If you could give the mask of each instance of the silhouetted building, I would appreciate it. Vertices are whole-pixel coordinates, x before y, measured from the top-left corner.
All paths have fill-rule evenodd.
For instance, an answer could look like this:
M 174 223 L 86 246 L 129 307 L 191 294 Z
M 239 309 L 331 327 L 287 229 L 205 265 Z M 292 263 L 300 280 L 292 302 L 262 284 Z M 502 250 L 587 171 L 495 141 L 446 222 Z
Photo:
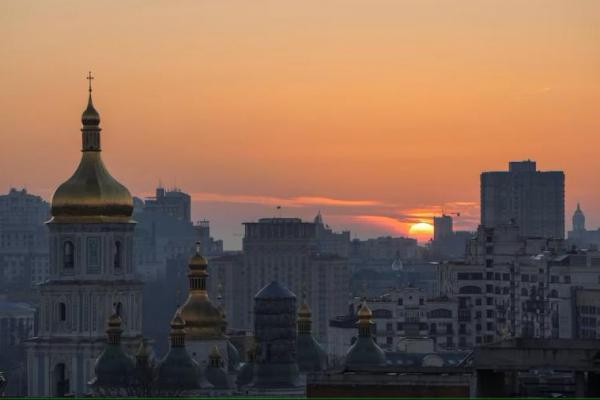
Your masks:
M 431 250 L 433 259 L 438 260 L 443 260 L 460 258 L 464 258 L 466 250 L 466 246 L 469 240 L 474 235 L 472 232 L 462 231 L 453 231 L 453 220 L 451 216 L 445 214 L 439 217 L 434 217 L 434 237 L 431 243 Z
M 314 330 L 317 337 L 321 340 L 326 339 L 329 319 L 344 312 L 347 295 L 349 291 L 349 279 L 347 259 L 336 254 L 324 254 L 319 251 L 319 241 L 317 235 L 317 224 L 303 221 L 297 218 L 265 218 L 255 222 L 245 223 L 245 235 L 243 241 L 243 250 L 244 264 L 241 272 L 233 278 L 241 281 L 243 301 L 235 305 L 241 307 L 241 311 L 233 314 L 243 316 L 245 320 L 240 325 L 235 321 L 234 326 L 240 326 L 247 330 L 251 330 L 253 324 L 253 315 L 249 299 L 263 287 L 273 280 L 278 281 L 295 292 L 305 292 L 307 302 L 313 311 Z M 223 281 L 223 285 L 232 287 L 233 283 Z M 233 299 L 225 297 L 225 301 L 228 305 Z
M 187 194 L 176 188 L 170 191 L 165 189 L 162 187 L 157 187 L 155 197 L 146 198 L 145 202 L 145 210 L 150 213 L 155 213 L 172 216 L 178 220 L 191 222 L 191 197 Z
M 315 217 L 314 221 L 316 228 L 316 234 L 318 245 L 318 251 L 323 254 L 335 254 L 342 257 L 348 257 L 350 249 L 350 231 L 344 231 L 339 233 L 335 232 L 327 225 L 326 225 L 320 212 Z
M 579 248 L 600 248 L 600 229 L 594 230 L 587 230 L 585 223 L 585 216 L 581 208 L 579 202 L 575 211 L 572 217 L 572 230 L 568 232 L 568 243 Z
M 453 234 L 453 221 L 451 216 L 443 214 L 443 215 L 438 217 L 434 217 L 433 222 L 434 220 L 434 236 L 433 240 L 440 240 L 448 237 Z
M 399 267 L 408 260 L 413 260 L 417 258 L 417 251 L 418 247 L 416 239 L 400 237 L 392 237 L 388 236 L 364 240 L 354 239 L 351 243 L 349 261 L 350 270 L 354 273 L 361 270 L 371 270 L 383 272 Z
M 10 382 L 6 390 L 8 396 L 23 396 L 27 395 L 27 372 L 24 342 L 35 334 L 34 328 L 35 309 L 29 305 L 24 303 L 16 303 L 0 299 L 0 371 L 6 371 L 6 376 Z
M 15 289 L 28 290 L 32 286 L 45 281 L 48 277 L 48 241 L 47 228 L 43 225 L 49 218 L 49 204 L 40 197 L 29 194 L 25 189 L 17 190 L 12 187 L 7 195 L 0 195 L 0 290 Z
M 509 171 L 485 172 L 481 174 L 481 224 L 487 227 L 495 227 L 500 225 L 512 223 L 518 225 L 521 236 L 563 239 L 565 233 L 564 210 L 564 189 L 565 177 L 563 171 L 537 171 L 535 161 L 509 162 Z

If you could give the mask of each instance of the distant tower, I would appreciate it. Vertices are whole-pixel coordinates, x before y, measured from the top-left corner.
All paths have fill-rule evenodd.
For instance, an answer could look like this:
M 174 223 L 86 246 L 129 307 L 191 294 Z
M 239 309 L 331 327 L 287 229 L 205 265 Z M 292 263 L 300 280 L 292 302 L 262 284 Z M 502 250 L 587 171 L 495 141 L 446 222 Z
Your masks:
M 573 231 L 578 232 L 582 232 L 586 230 L 585 225 L 585 216 L 583 212 L 580 207 L 580 205 L 578 202 L 577 207 L 577 208 L 574 213 L 572 219 Z
M 223 312 L 209 299 L 207 291 L 208 265 L 206 258 L 201 255 L 201 243 L 196 243 L 196 254 L 190 259 L 188 276 L 189 280 L 189 292 L 187 300 L 180 309 L 181 316 L 186 324 L 186 346 L 192 357 L 200 365 L 202 370 L 206 367 L 212 349 L 217 346 L 225 364 L 228 363 L 227 339 L 224 333 L 224 327 Z
M 296 296 L 277 281 L 273 281 L 263 289 L 254 297 L 255 303 L 254 309 L 255 317 L 255 338 L 257 347 L 256 360 L 256 369 L 254 385 L 258 387 L 294 387 L 298 385 L 299 369 L 296 360 Z
M 104 326 L 110 315 L 116 313 L 122 322 L 122 343 L 125 348 L 133 350 L 139 342 L 142 326 L 142 283 L 135 278 L 133 260 L 133 234 L 135 223 L 132 219 L 133 201 L 129 191 L 110 175 L 101 158 L 100 116 L 92 104 L 91 73 L 88 103 L 82 117 L 82 150 L 80 163 L 74 174 L 56 190 L 52 199 L 51 212 L 52 218 L 47 224 L 49 232 L 49 280 L 40 285 L 40 310 L 38 336 L 29 340 L 27 346 L 28 396 L 62 396 L 68 393 L 81 396 L 88 392 L 88 383 L 94 376 L 94 361 L 103 350 L 105 341 Z

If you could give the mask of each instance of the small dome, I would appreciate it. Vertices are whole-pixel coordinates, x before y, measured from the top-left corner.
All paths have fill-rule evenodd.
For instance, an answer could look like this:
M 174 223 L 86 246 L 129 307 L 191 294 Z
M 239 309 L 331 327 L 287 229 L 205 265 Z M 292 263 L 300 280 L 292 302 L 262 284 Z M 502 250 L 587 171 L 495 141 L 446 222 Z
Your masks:
M 181 314 L 178 310 L 171 321 L 170 325 L 173 330 L 180 330 L 185 328 L 185 322 L 183 318 L 182 319 Z
M 178 390 L 192 390 L 200 388 L 200 370 L 196 361 L 192 359 L 185 347 L 171 347 L 164 359 L 159 363 L 157 382 L 159 388 L 165 390 L 171 389 Z
M 311 318 L 311 312 L 310 308 L 306 302 L 303 302 L 300 307 L 298 311 L 298 320 L 310 320 Z
M 222 366 L 221 355 L 219 350 L 217 346 L 214 346 L 209 355 L 209 364 L 206 369 L 205 376 L 206 374 L 206 379 L 214 388 L 221 389 L 226 389 L 230 387 L 229 379 L 225 370 Z
M 100 355 L 96 360 L 94 371 L 95 371 L 95 376 L 91 386 L 100 388 L 105 387 L 125 387 L 131 383 L 135 366 L 134 359 L 122 349 L 120 341 L 121 329 L 121 319 L 117 314 L 113 314 L 109 319 L 107 332 L 108 336 L 108 342 Z
M 374 366 L 381 366 L 386 364 L 386 358 L 385 353 L 374 341 L 372 337 L 359 337 L 350 348 L 346 355 L 346 367 L 350 369 Z
M 86 108 L 82 114 L 81 121 L 84 126 L 98 126 L 100 123 L 100 118 L 99 114 L 94 107 L 92 101 L 91 92 L 88 100 L 88 104 Z
M 357 313 L 359 319 L 368 319 L 372 318 L 372 312 L 365 302 L 363 302 L 363 303 L 360 307 L 359 311 Z
M 114 313 L 109 317 L 108 322 L 109 329 L 110 328 L 120 328 L 122 324 L 122 320 L 120 316 L 116 313 Z
M 288 289 L 282 285 L 277 281 L 272 281 L 272 282 L 259 291 L 255 296 L 255 299 L 269 299 L 296 298 L 295 294 Z
M 188 265 L 190 270 L 206 270 L 208 265 L 208 261 L 205 257 L 201 255 L 201 244 L 200 242 L 196 242 L 196 251 L 195 253 L 190 260 Z
M 302 334 L 302 333 L 297 336 L 296 346 L 297 350 L 296 354 L 298 366 L 301 372 L 313 372 L 325 370 L 327 363 L 327 356 L 325 351 L 323 348 L 315 339 L 311 334 Z

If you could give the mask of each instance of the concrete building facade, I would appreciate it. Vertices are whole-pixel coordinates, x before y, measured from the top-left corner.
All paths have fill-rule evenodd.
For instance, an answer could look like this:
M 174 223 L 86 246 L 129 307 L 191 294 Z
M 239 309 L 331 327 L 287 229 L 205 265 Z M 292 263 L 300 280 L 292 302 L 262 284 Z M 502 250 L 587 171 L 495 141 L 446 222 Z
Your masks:
M 511 223 L 518 225 L 521 236 L 563 239 L 565 234 L 564 210 L 565 177 L 563 171 L 537 171 L 535 161 L 528 161 L 510 162 L 508 171 L 485 172 L 481 174 L 481 224 L 489 228 Z

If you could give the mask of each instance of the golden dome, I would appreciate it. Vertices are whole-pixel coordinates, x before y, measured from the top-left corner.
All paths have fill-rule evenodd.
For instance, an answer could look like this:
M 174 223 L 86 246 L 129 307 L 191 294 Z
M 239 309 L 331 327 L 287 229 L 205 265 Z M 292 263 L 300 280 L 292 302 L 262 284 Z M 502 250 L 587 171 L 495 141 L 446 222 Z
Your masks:
M 187 300 L 180 310 L 181 316 L 185 322 L 185 327 L 187 336 L 194 339 L 218 338 L 222 337 L 222 328 L 223 320 L 221 311 L 209 300 L 207 295 L 191 292 Z
M 73 220 L 74 222 L 82 220 L 91 222 L 118 221 L 129 221 L 133 211 L 133 201 L 130 192 L 122 185 L 114 179 L 106 169 L 101 159 L 99 152 L 83 152 L 81 161 L 78 168 L 71 178 L 58 187 L 53 197 L 51 211 L 54 220 L 59 222 Z
M 190 260 L 188 265 L 189 265 L 190 272 L 191 271 L 206 270 L 208 266 L 208 262 L 206 258 L 205 257 L 201 255 L 201 244 L 200 242 L 196 242 L 196 251 L 195 253 Z
M 186 301 L 180 309 L 181 318 L 185 321 L 186 335 L 192 339 L 202 339 L 219 338 L 223 337 L 224 313 L 210 301 L 206 289 L 206 280 L 208 276 L 206 259 L 199 254 L 200 247 L 197 245 L 197 252 L 191 259 L 189 265 L 189 271 L 188 275 L 190 286 L 188 297 Z
M 303 302 L 300 307 L 298 313 L 298 320 L 310 320 L 311 318 L 311 311 L 309 307 L 306 302 Z
M 108 320 L 108 324 L 109 328 L 120 328 L 122 323 L 122 319 L 121 318 L 118 314 L 115 313 L 111 315 Z
M 360 321 L 361 320 L 370 320 L 372 317 L 372 313 L 369 307 L 367 306 L 366 301 L 363 301 L 359 310 L 357 314 Z
M 110 175 L 101 158 L 99 116 L 92 103 L 90 94 L 88 105 L 82 116 L 82 121 L 84 125 L 82 129 L 83 147 L 81 161 L 76 171 L 67 181 L 60 185 L 54 194 L 52 201 L 51 212 L 54 221 L 59 222 L 128 222 L 133 212 L 133 202 L 131 194 L 126 188 Z

